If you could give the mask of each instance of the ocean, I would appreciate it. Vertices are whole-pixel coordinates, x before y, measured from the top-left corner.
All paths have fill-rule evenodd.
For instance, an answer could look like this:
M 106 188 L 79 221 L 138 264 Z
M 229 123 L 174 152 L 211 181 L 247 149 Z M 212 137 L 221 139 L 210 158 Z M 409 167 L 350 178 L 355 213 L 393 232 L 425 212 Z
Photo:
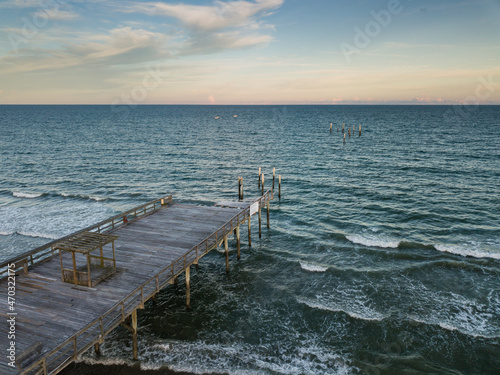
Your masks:
M 224 252 L 212 251 L 191 274 L 191 310 L 186 310 L 184 282 L 163 289 L 156 302 L 139 311 L 139 363 L 132 362 L 131 334 L 120 327 L 107 337 L 99 357 L 91 350 L 64 371 L 68 375 L 149 373 L 245 374 L 500 374 L 500 106 L 459 107 L 443 106 L 0 106 L 0 257 L 1 261 L 161 196 L 172 193 L 176 202 L 209 205 L 238 198 L 238 176 L 243 177 L 245 199 L 258 195 L 258 167 L 265 173 L 266 187 L 270 187 L 273 166 L 282 178 L 282 198 L 271 201 L 271 227 L 258 239 L 255 219 L 251 248 L 246 245 L 246 229 L 242 230 L 242 258 L 237 262 L 235 240 L 230 241 L 231 272 L 226 275 Z M 356 130 L 343 142 L 341 126 Z

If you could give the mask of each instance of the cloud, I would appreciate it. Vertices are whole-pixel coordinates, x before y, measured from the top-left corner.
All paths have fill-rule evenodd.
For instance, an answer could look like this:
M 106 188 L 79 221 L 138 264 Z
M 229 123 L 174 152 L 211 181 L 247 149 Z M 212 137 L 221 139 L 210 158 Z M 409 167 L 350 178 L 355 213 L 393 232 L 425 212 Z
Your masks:
M 45 3 L 41 0 L 9 0 L 0 3 L 0 8 L 29 8 L 40 7 Z
M 130 9 L 152 15 L 162 15 L 179 19 L 187 28 L 199 31 L 212 31 L 219 30 L 231 27 L 240 27 L 255 24 L 254 17 L 261 15 L 268 15 L 269 12 L 279 7 L 283 4 L 284 0 L 256 0 L 255 2 L 245 1 L 230 1 L 228 2 L 216 1 L 211 5 L 207 6 L 197 5 L 191 5 L 182 3 L 178 4 L 168 4 L 160 2 L 153 3 L 137 4 Z
M 68 11 L 64 11 L 57 9 L 43 9 L 34 13 L 33 17 L 45 18 L 49 20 L 72 20 L 77 18 L 80 16 L 76 13 Z
M 115 65 L 128 65 L 160 59 L 168 56 L 167 52 L 162 49 L 167 38 L 164 34 L 155 33 L 141 29 L 133 29 L 129 27 L 111 29 L 108 34 L 94 35 L 90 37 L 86 35 L 79 41 L 65 45 L 61 48 L 47 49 L 40 48 L 20 49 L 18 54 L 10 54 L 0 59 L 0 73 L 10 73 L 43 70 L 54 70 L 78 66 L 87 66 L 109 68 Z
M 138 3 L 127 9 L 127 12 L 139 12 L 154 16 L 163 16 L 178 19 L 185 30 L 185 39 L 178 45 L 179 55 L 205 54 L 213 53 L 228 49 L 238 49 L 267 44 L 273 40 L 269 32 L 274 30 L 274 26 L 265 23 L 260 19 L 269 15 L 283 4 L 285 0 L 256 0 L 254 1 L 214 1 L 211 5 L 169 4 L 161 2 L 147 3 Z

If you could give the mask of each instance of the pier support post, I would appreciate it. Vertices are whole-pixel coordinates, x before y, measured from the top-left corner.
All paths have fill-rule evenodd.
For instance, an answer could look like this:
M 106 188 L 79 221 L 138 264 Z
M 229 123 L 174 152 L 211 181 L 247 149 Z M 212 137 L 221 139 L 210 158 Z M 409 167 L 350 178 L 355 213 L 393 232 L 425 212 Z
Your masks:
M 249 216 L 248 219 L 248 246 L 251 247 L 251 216 Z
M 265 179 L 264 174 L 261 174 L 261 179 L 262 195 L 264 195 L 264 189 Z
M 332 124 L 331 122 L 330 127 L 330 133 L 332 133 L 333 122 Z
M 275 185 L 275 176 L 276 168 L 273 168 L 273 178 L 272 189 L 272 193 L 274 193 Z
M 261 215 L 261 206 L 259 202 L 258 216 L 259 222 L 259 237 L 260 239 L 262 234 L 261 225 L 261 220 L 262 222 Z
M 132 329 L 133 339 L 133 360 L 137 360 L 138 358 L 137 338 L 137 310 L 134 310 L 131 315 L 132 319 L 131 325 Z
M 266 207 L 267 209 L 267 227 L 269 230 L 270 226 L 270 204 L 268 200 Z
M 187 267 L 185 271 L 186 290 L 186 305 L 189 310 L 191 308 L 190 303 L 190 267 Z
M 259 167 L 259 169 L 258 176 L 259 174 L 258 183 L 258 187 L 260 187 L 261 181 L 261 167 Z
M 224 238 L 225 255 L 226 259 L 226 272 L 229 273 L 229 260 L 228 245 L 228 241 L 227 234 Z
M 362 132 L 361 131 L 361 125 L 359 125 L 359 137 L 360 137 Z
M 94 348 L 96 355 L 101 355 L 100 348 L 100 347 L 99 343 L 95 343 L 94 346 Z
M 281 175 L 279 175 L 278 178 L 278 186 L 279 184 L 278 188 L 279 186 L 278 193 L 278 197 L 280 201 L 281 197 Z
M 237 248 L 237 258 L 239 261 L 240 257 L 240 229 L 239 224 L 236 228 L 236 232 Z

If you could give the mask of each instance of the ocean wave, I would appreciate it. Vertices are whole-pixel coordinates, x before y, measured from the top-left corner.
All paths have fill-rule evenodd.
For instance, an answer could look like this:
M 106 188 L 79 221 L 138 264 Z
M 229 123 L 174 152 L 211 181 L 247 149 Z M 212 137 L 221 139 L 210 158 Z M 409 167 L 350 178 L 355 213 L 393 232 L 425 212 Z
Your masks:
M 75 194 L 65 193 L 61 193 L 60 196 L 67 198 L 75 198 L 87 200 L 91 200 L 99 202 L 108 200 L 110 198 L 105 197 L 101 197 L 93 195 Z
M 46 194 L 42 193 L 35 193 L 17 192 L 12 192 L 12 195 L 15 197 L 21 198 L 32 199 L 40 197 Z
M 434 245 L 435 249 L 442 252 L 449 253 L 466 257 L 483 258 L 490 258 L 500 260 L 500 252 L 494 252 L 481 249 L 476 246 L 472 244 L 466 245 L 443 245 Z
M 139 348 L 140 369 L 144 371 L 156 371 L 160 373 L 167 369 L 171 371 L 196 374 L 217 373 L 227 373 L 233 375 L 259 375 L 263 373 L 294 375 L 320 373 L 326 373 L 340 375 L 347 375 L 352 373 L 353 368 L 348 365 L 348 360 L 341 355 L 333 352 L 330 348 L 326 348 L 310 341 L 304 343 L 295 351 L 293 359 L 286 355 L 275 358 L 269 356 L 267 352 L 263 352 L 253 345 L 237 343 L 227 344 L 213 344 L 202 341 L 183 341 L 173 340 L 163 341 L 141 338 Z M 93 365 L 98 364 L 108 366 L 132 366 L 136 363 L 129 360 L 130 352 L 128 344 L 121 340 L 107 340 L 101 346 L 101 356 L 97 356 L 91 351 L 87 351 L 78 361 Z M 196 362 L 189 361 L 193 353 L 198 353 Z
M 346 235 L 346 239 L 355 244 L 358 244 L 370 247 L 389 248 L 399 248 L 400 241 L 392 239 L 381 237 L 383 236 L 367 235 Z
M 44 233 L 34 232 L 13 231 L 1 231 L 0 229 L 0 236 L 5 236 L 18 235 L 27 237 L 36 238 L 56 239 L 60 237 L 58 237 L 54 235 Z
M 38 238 L 54 239 L 58 239 L 60 237 L 53 235 L 44 233 L 36 232 L 28 232 L 18 231 L 14 233 L 16 234 L 27 237 Z
M 367 306 L 363 303 L 357 304 L 354 300 L 349 303 L 355 303 L 351 306 L 343 306 L 332 301 L 322 301 L 321 298 L 317 300 L 312 300 L 300 297 L 296 297 L 298 302 L 304 304 L 313 309 L 315 309 L 333 312 L 337 312 L 344 313 L 354 319 L 368 321 L 382 321 L 390 316 L 382 314 Z
M 491 334 L 493 335 L 482 334 L 477 332 L 473 332 L 458 326 L 452 324 L 448 322 L 442 322 L 430 320 L 426 320 L 421 318 L 413 317 L 415 316 L 411 316 L 407 318 L 420 324 L 438 326 L 443 329 L 447 331 L 454 332 L 458 332 L 464 335 L 476 338 L 492 339 L 496 339 L 500 338 L 500 334 Z
M 314 272 L 318 272 L 322 273 L 327 271 L 328 269 L 328 267 L 321 266 L 308 263 L 299 262 L 302 269 L 307 271 Z

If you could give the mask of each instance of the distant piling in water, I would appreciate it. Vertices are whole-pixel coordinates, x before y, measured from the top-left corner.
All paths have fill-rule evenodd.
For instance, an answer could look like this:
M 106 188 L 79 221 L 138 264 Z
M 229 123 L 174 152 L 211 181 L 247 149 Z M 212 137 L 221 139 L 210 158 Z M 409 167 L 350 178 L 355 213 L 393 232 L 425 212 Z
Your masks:
M 345 130 L 345 125 L 346 124 L 342 123 L 342 133 L 344 134 L 345 133 L 344 128 Z
M 330 127 L 330 133 L 332 133 L 333 122 L 332 124 L 331 122 Z
M 265 178 L 263 172 L 261 175 L 261 181 L 262 195 L 264 195 L 264 190 Z
M 274 193 L 275 185 L 275 178 L 276 168 L 273 167 L 273 176 L 272 189 L 272 193 Z
M 345 145 L 346 139 L 346 135 L 344 132 L 343 138 L 343 142 Z
M 280 201 L 281 198 L 281 175 L 279 175 L 278 178 L 278 197 Z
M 243 177 L 238 177 L 238 184 L 239 200 L 242 201 L 244 196 L 243 191 Z
M 361 129 L 361 125 L 359 125 L 359 137 L 360 137 L 362 133 Z
M 261 167 L 259 167 L 258 176 L 258 185 L 260 188 L 261 180 Z

